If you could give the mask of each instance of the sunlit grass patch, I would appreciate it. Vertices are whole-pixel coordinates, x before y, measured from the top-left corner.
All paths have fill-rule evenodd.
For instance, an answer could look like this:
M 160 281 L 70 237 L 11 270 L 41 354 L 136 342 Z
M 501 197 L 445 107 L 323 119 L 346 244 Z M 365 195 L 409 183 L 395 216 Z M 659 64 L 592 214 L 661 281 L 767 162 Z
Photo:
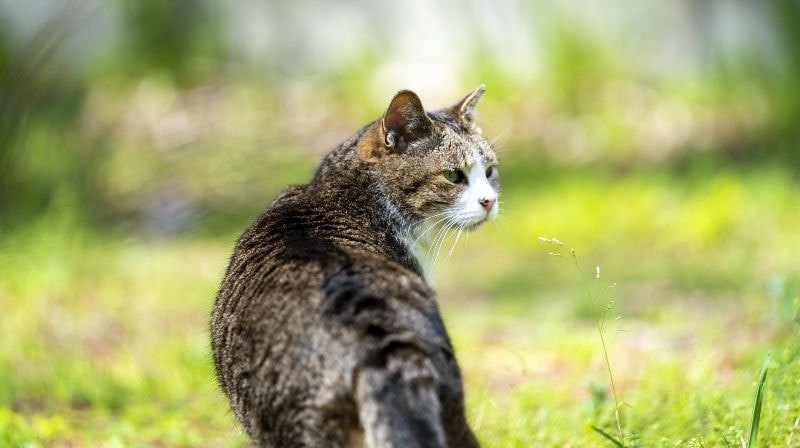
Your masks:
M 71 238 L 53 239 L 44 234 L 5 243 L 0 266 L 12 275 L 0 285 L 0 296 L 7 305 L 0 322 L 7 336 L 0 346 L 0 409 L 4 410 L 7 437 L 47 444 L 56 441 L 85 445 L 105 443 L 135 444 L 157 442 L 169 445 L 216 446 L 242 441 L 214 380 L 207 331 L 208 315 L 227 250 L 224 246 L 199 243 L 141 244 L 100 237 L 96 240 L 76 230 Z

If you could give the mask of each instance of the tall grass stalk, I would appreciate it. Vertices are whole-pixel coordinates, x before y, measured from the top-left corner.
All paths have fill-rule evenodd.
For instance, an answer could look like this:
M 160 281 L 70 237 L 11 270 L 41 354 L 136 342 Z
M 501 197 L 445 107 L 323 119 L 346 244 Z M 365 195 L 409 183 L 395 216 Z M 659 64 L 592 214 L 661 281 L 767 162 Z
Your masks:
M 594 284 L 590 287 L 586 275 L 579 262 L 574 248 L 570 249 L 572 259 L 575 267 L 579 274 L 583 283 L 587 298 L 590 303 L 602 348 L 604 359 L 610 382 L 615 405 L 615 411 L 614 413 L 616 426 L 619 436 L 619 442 L 607 433 L 594 426 L 591 427 L 601 435 L 619 446 L 624 448 L 625 444 L 624 433 L 622 429 L 620 414 L 621 403 L 619 399 L 608 353 L 605 337 L 603 332 L 607 314 L 613 301 L 610 303 L 601 316 L 597 311 L 595 302 L 597 297 L 596 291 L 600 276 L 600 267 L 596 266 L 596 272 Z M 563 246 L 562 242 L 556 238 L 539 237 L 542 241 L 559 246 Z M 561 256 L 560 253 L 549 252 L 552 256 Z

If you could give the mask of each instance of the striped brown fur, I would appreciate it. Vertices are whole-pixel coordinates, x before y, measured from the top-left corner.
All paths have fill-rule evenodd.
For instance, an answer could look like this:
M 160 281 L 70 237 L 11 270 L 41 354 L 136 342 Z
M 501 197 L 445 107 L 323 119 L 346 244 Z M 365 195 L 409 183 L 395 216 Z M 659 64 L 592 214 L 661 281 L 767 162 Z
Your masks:
M 444 179 L 443 171 L 466 164 L 477 153 L 489 164 L 496 164 L 496 156 L 474 125 L 473 108 L 483 91 L 481 87 L 453 107 L 427 114 L 415 94 L 403 90 L 394 98 L 384 117 L 365 127 L 327 154 L 310 183 L 285 190 L 239 238 L 217 297 L 211 323 L 212 345 L 218 379 L 235 415 L 257 447 L 356 447 L 360 440 L 368 447 L 474 447 L 478 444 L 465 419 L 461 375 L 432 290 L 422 276 L 422 268 L 408 245 L 424 219 L 442 211 L 456 200 L 463 188 Z

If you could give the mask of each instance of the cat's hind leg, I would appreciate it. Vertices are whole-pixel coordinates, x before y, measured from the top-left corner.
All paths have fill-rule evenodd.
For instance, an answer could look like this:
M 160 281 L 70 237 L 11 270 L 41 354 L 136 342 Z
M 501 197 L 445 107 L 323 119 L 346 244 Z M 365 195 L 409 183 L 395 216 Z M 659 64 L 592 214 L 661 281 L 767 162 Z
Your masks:
M 430 359 L 420 348 L 406 342 L 396 341 L 390 341 L 357 371 L 356 386 L 356 397 L 360 422 L 364 430 L 364 445 L 369 448 L 443 448 L 447 446 L 441 417 L 441 404 L 437 393 L 439 377 Z

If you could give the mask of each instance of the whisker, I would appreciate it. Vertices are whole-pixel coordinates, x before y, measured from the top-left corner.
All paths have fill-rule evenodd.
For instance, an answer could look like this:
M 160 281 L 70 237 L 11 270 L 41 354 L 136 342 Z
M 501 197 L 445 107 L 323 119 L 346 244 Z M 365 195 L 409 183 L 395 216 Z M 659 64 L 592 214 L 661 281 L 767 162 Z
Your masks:
M 432 268 L 435 267 L 436 261 L 438 258 L 438 253 L 442 244 L 446 238 L 449 227 L 452 223 L 456 222 L 459 218 L 456 214 L 447 221 L 437 233 L 430 248 L 428 260 L 432 261 L 431 266 Z
M 416 221 L 410 225 L 410 227 L 415 228 L 432 219 L 450 212 L 449 210 L 444 210 L 444 211 L 437 213 L 433 215 L 421 218 Z
M 437 225 L 442 222 L 452 217 L 452 216 L 448 214 L 448 215 L 438 220 L 429 226 L 419 235 L 414 239 L 410 245 L 413 247 L 416 243 L 420 241 L 421 238 Z
M 451 216 L 451 214 L 447 214 L 443 217 L 437 220 L 431 219 L 440 215 L 438 214 L 422 221 L 435 221 L 426 228 L 418 237 L 415 241 L 418 241 L 420 237 L 424 235 L 428 231 L 439 223 L 443 221 Z
M 494 145 L 496 141 L 505 136 L 511 129 L 511 124 L 508 124 L 505 129 L 496 135 L 490 142 L 490 146 Z
M 448 254 L 448 261 L 449 261 L 462 233 L 463 233 L 465 226 L 464 224 L 460 224 L 459 230 L 454 242 Z
M 446 227 L 438 227 L 433 236 L 433 237 L 428 240 L 425 245 L 426 260 L 429 266 L 432 259 L 431 252 L 435 244 L 442 232 Z M 452 219 L 452 216 L 448 216 L 445 220 Z M 444 220 L 440 220 L 436 225 L 444 221 Z
M 432 266 L 435 266 L 438 260 L 438 258 L 448 235 L 445 233 L 440 241 L 435 253 L 435 257 Z M 452 224 L 462 219 L 464 215 L 458 214 L 460 215 L 455 216 L 453 221 L 447 224 Z M 445 230 L 449 230 L 449 226 L 447 226 Z

